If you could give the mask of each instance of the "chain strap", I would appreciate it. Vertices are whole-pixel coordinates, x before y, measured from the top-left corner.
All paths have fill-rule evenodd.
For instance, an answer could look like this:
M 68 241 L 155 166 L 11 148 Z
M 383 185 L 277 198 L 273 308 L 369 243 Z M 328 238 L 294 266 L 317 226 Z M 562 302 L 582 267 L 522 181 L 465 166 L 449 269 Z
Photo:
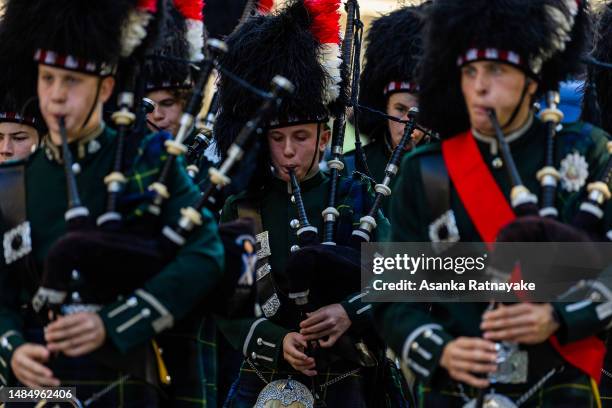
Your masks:
M 258 377 L 267 385 L 270 383 L 263 377 L 263 375 L 256 367 L 251 361 L 248 357 L 246 360 L 246 361 L 255 372 Z
M 540 390 L 545 383 L 555 374 L 557 373 L 557 368 L 553 368 L 540 379 L 535 385 L 530 388 L 516 400 L 515 404 L 517 408 L 518 408 L 530 399 L 536 392 Z M 464 388 L 462 383 L 458 383 L 458 385 L 460 396 L 464 401 L 465 403 L 469 403 L 471 400 L 467 395 Z M 604 373 L 612 378 L 612 374 L 607 372 L 602 369 Z
M 352 370 L 336 377 L 324 383 L 319 386 L 321 390 L 323 390 L 327 387 L 336 383 L 346 378 L 359 372 L 361 368 L 357 368 L 357 369 Z
M 517 400 L 516 403 L 517 407 L 520 407 L 524 403 L 530 399 L 535 393 L 543 387 L 544 383 L 550 379 L 557 372 L 557 368 L 553 368 L 545 375 L 532 387 Z
M 612 373 L 611 373 L 603 368 L 602 367 L 601 371 L 604 375 L 611 379 L 612 379 Z
M 462 383 L 457 383 L 458 387 L 460 396 L 466 404 L 470 402 L 471 400 L 467 395 L 465 391 L 464 387 Z
M 128 374 L 121 377 L 101 390 L 93 394 L 90 398 L 83 402 L 82 406 L 87 407 L 91 405 L 94 402 L 98 400 L 103 396 L 107 394 L 111 391 L 118 386 L 122 384 L 130 378 L 130 374 Z
M 326 388 L 348 377 L 358 373 L 360 371 L 360 367 L 335 377 L 328 381 L 318 386 L 322 392 Z M 246 360 L 250 367 L 254 370 L 256 374 L 266 385 L 270 382 L 266 380 L 261 372 L 257 368 L 253 362 L 248 358 Z

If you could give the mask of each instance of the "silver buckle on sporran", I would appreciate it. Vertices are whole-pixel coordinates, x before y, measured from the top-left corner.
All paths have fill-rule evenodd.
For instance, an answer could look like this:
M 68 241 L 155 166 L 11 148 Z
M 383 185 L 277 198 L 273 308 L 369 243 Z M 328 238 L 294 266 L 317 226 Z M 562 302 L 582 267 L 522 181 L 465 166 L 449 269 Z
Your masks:
M 519 350 L 517 343 L 502 342 L 497 344 L 497 372 L 489 374 L 489 381 L 493 384 L 521 384 L 527 382 L 528 368 L 528 352 Z
M 314 408 L 314 397 L 308 388 L 303 384 L 290 378 L 271 382 L 265 386 L 258 396 L 258 398 L 254 408 Z
M 520 351 L 517 343 L 504 342 L 496 343 L 497 353 L 497 372 L 488 374 L 488 378 L 491 384 L 517 384 L 526 383 L 528 370 L 528 355 L 526 351 Z M 517 404 L 509 398 L 501 394 L 497 394 L 493 389 L 483 397 L 482 408 L 518 408 Z M 472 399 L 464 405 L 464 408 L 476 408 L 476 399 Z

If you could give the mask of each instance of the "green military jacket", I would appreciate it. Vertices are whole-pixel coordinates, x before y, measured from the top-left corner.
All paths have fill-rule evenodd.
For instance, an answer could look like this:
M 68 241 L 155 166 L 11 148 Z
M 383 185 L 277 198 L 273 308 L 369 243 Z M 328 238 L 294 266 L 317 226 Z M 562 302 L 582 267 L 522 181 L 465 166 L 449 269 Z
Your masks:
M 206 209 L 203 213 L 203 224 L 188 240 L 175 257 L 156 275 L 135 291 L 133 295 L 105 306 L 98 312 L 105 325 L 107 340 L 122 353 L 128 353 L 134 347 L 154 338 L 158 334 L 168 329 L 185 316 L 214 288 L 222 273 L 223 265 L 223 247 L 212 215 Z M 31 227 L 32 256 L 40 274 L 47 253 L 56 240 L 67 230 L 64 215 L 67 207 L 65 178 L 58 147 L 47 144 L 31 156 L 25 165 L 27 219 Z M 79 169 L 76 179 L 82 202 L 89 210 L 94 220 L 105 211 L 106 187 L 103 180 L 111 171 L 117 144 L 116 132 L 105 126 L 92 135 L 69 145 Z M 0 368 L 6 368 L 15 349 L 27 341 L 23 334 L 24 322 L 19 309 L 29 302 L 33 294 L 26 288 L 17 286 L 8 274 L 4 258 L 0 258 Z M 163 153 L 163 139 L 155 134 L 146 137 L 141 144 L 130 171 L 126 173 L 128 180 L 123 196 L 143 195 L 151 182 L 155 181 L 166 158 Z M 188 206 L 198 198 L 199 192 L 187 176 L 180 159 L 170 173 L 167 184 L 171 197 L 164 202 L 160 216 L 162 225 L 173 225 L 179 220 L 181 208 Z M 137 220 L 142 213 L 140 205 L 124 215 L 128 222 Z
M 198 353 L 203 365 L 201 370 L 204 377 L 206 404 L 213 407 L 217 405 L 217 386 L 218 378 L 217 374 L 218 370 L 217 361 L 217 331 L 215 321 L 212 315 L 205 310 L 198 308 L 192 313 L 191 320 L 193 332 L 184 334 L 192 341 L 195 341 L 199 347 Z M 193 163 L 183 160 L 186 170 L 189 170 L 189 164 L 194 165 L 198 170 L 192 180 L 202 191 L 205 186 L 209 176 L 208 173 L 209 168 L 215 165 L 203 152 Z M 194 129 L 185 140 L 183 144 L 188 147 L 192 146 L 198 133 L 197 129 Z M 179 338 L 176 347 L 181 347 L 180 341 L 184 339 Z M 193 397 L 192 403 L 196 404 L 199 402 Z M 185 376 L 189 377 L 191 374 L 185 372 Z
M 479 327 L 486 304 L 478 303 L 436 303 L 432 304 L 416 303 L 382 304 L 376 308 L 375 315 L 379 328 L 390 345 L 424 383 L 432 382 L 438 370 L 438 362 L 446 342 L 460 336 L 482 337 Z M 560 171 L 562 178 L 557 190 L 557 201 L 560 221 L 568 222 L 576 212 L 578 205 L 585 196 L 585 187 L 604 167 L 609 157 L 606 147 L 608 136 L 603 130 L 584 123 L 574 123 L 566 126 L 556 137 L 556 168 Z M 403 159 L 402 170 L 391 206 L 391 242 L 424 242 L 431 241 L 429 228 L 434 219 L 422 179 L 421 162 L 426 156 L 441 155 L 441 145 L 437 143 L 419 148 Z M 540 196 L 540 185 L 535 175 L 544 165 L 546 138 L 545 125 L 535 118 L 533 124 L 522 132 L 507 136 L 513 156 L 524 184 L 531 192 Z M 568 307 L 564 304 L 553 304 L 561 320 L 561 327 L 556 334 L 561 343 L 570 342 L 602 332 L 609 323 L 609 319 L 599 319 L 592 305 L 584 307 Z M 490 171 L 505 197 L 509 202 L 510 185 L 504 164 L 499 168 L 500 153 L 495 139 L 477 138 L 478 148 Z M 461 242 L 482 242 L 451 181 L 449 199 Z M 612 224 L 612 207 L 609 201 L 605 217 L 607 232 Z
M 370 174 L 376 183 L 382 183 L 385 175 L 385 170 L 392 153 L 392 149 L 388 143 L 385 135 L 381 135 L 363 147 L 368 167 Z M 392 196 L 384 199 L 382 207 L 383 213 L 388 219 L 390 215 L 391 199 L 396 189 L 397 183 L 400 174 L 398 174 L 392 178 L 389 186 L 392 191 Z M 345 154 L 345 162 L 349 172 L 355 170 L 355 151 Z
M 270 254 L 268 262 L 275 280 L 283 278 L 284 268 L 291 253 L 290 248 L 297 243 L 296 230 L 290 226 L 290 220 L 298 218 L 297 210 L 290 199 L 290 186 L 282 180 L 273 178 L 261 190 L 254 193 L 242 193 L 229 197 L 222 211 L 221 222 L 231 221 L 240 217 L 240 206 L 244 203 L 258 208 L 261 216 L 263 231 L 258 237 L 267 236 Z M 254 361 L 268 368 L 278 370 L 280 364 L 284 361 L 282 355 L 282 342 L 286 334 L 294 330 L 263 317 L 258 319 L 248 319 L 232 321 L 220 321 L 219 326 L 233 346 Z M 369 203 L 363 202 L 371 199 L 371 193 L 368 182 L 358 178 L 349 179 L 343 178 L 337 208 L 341 215 L 337 226 L 336 241 L 341 244 L 348 243 L 351 231 L 359 225 L 359 219 L 363 215 L 363 208 L 369 209 Z M 330 179 L 324 173 L 320 172 L 300 184 L 305 208 L 311 224 L 323 233 L 323 220 L 321 214 L 326 207 Z M 371 305 L 361 302 L 361 295 L 357 292 L 341 302 L 352 322 L 352 327 L 357 330 L 371 324 Z M 387 235 L 389 226 L 387 221 L 379 212 L 377 233 L 378 237 Z

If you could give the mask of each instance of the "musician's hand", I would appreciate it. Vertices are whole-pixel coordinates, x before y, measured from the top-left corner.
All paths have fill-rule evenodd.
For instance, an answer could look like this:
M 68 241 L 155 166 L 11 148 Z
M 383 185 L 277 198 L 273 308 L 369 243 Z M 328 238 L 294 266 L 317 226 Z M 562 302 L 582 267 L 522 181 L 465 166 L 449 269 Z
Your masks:
M 424 136 L 425 135 L 424 132 L 418 129 L 415 129 L 411 135 L 415 145 L 419 143 Z M 410 150 L 412 148 L 412 144 L 410 141 L 408 144 L 407 142 L 406 150 Z
M 48 325 L 45 330 L 45 337 L 49 351 L 56 352 L 61 352 L 70 357 L 78 357 L 89 353 L 99 348 L 104 342 L 106 337 L 106 333 L 104 325 L 98 314 L 91 312 L 83 312 L 60 317 L 55 321 Z
M 22 384 L 32 388 L 38 388 L 54 386 L 59 386 L 60 382 L 49 368 L 43 364 L 48 361 L 50 354 L 49 350 L 41 345 L 30 343 L 25 343 L 17 348 L 13 353 L 10 364 L 14 375 Z
M 489 384 L 489 380 L 476 375 L 485 375 L 496 371 L 497 367 L 496 362 L 497 355 L 494 343 L 478 338 L 460 337 L 451 341 L 444 347 L 440 361 L 440 365 L 446 369 L 452 379 L 477 388 L 486 388 Z
M 294 332 L 289 332 L 283 340 L 283 357 L 295 370 L 300 372 L 307 376 L 313 376 L 317 375 L 315 368 L 315 358 L 309 357 L 304 353 L 307 346 L 307 342 L 301 334 Z
M 319 340 L 320 346 L 326 348 L 332 347 L 340 337 L 348 330 L 351 325 L 351 321 L 343 307 L 339 304 L 333 304 L 321 308 L 312 313 L 308 313 L 308 318 L 300 323 L 300 333 L 305 336 L 306 341 L 321 339 L 329 335 L 327 340 Z
M 507 341 L 528 344 L 537 344 L 545 341 L 560 327 L 553 317 L 553 307 L 549 304 L 520 303 L 507 306 L 501 304 L 497 309 L 486 312 L 483 317 L 481 328 L 484 332 L 484 338 L 494 341 Z

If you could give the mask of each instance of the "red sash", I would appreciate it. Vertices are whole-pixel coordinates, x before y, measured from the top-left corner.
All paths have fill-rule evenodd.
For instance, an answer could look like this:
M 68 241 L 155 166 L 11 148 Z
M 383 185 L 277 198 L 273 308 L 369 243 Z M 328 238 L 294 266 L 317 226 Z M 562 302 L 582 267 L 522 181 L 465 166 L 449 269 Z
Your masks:
M 499 230 L 516 218 L 513 211 L 489 170 L 481 155 L 472 133 L 469 131 L 443 141 L 442 146 L 442 152 L 449 176 L 470 218 L 474 224 L 483 241 L 489 245 L 494 242 Z M 580 340 L 564 345 L 559 343 L 555 335 L 549 339 L 551 344 L 565 360 L 599 382 L 601 377 L 601 371 L 606 350 L 603 342 L 595 336 Z

